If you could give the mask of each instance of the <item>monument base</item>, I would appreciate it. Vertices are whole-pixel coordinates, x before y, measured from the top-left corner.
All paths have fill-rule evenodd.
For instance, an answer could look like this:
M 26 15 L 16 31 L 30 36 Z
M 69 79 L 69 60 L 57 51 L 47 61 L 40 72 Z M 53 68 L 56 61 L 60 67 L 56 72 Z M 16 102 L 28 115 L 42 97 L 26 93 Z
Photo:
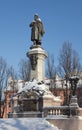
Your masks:
M 56 97 L 52 94 L 47 85 L 34 79 L 35 80 L 27 82 L 23 88 L 19 90 L 15 97 L 13 97 L 12 102 L 13 113 L 11 114 L 15 114 L 11 116 L 15 117 L 17 117 L 15 116 L 20 117 L 18 116 L 23 117 L 24 114 L 24 117 L 29 117 L 27 116 L 31 117 L 32 115 L 32 117 L 39 116 L 37 117 L 41 116 L 44 109 L 46 107 L 60 106 L 62 101 L 61 100 L 59 97 Z M 40 114 L 37 113 L 40 112 Z
M 31 117 L 35 118 L 39 117 L 43 117 L 43 112 L 38 112 L 40 111 L 36 112 L 33 111 L 33 112 L 28 111 L 30 112 L 26 112 L 16 113 L 10 113 L 8 114 L 8 118 L 27 118 L 25 117 L 29 118 L 33 118 Z
M 35 46 L 37 45 L 33 45 L 30 50 L 27 54 L 28 58 L 29 57 L 31 65 L 30 76 L 30 80 L 35 79 L 39 80 L 40 81 L 44 81 L 45 79 L 45 59 L 47 58 L 47 54 L 45 50 L 39 45 Z
M 76 96 L 72 96 L 70 103 L 70 107 L 71 106 L 79 107 L 77 101 L 77 97 Z
M 79 115 L 78 114 L 78 109 L 79 107 L 77 101 L 77 97 L 76 96 L 72 96 L 70 103 L 70 115 L 75 116 Z

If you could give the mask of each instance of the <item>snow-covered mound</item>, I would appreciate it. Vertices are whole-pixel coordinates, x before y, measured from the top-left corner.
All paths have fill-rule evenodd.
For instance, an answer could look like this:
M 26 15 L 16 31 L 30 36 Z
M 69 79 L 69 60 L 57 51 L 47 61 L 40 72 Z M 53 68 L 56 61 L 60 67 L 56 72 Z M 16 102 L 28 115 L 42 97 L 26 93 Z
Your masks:
M 49 122 L 44 119 L 40 118 L 29 118 L 31 119 L 27 118 L 11 118 L 13 119 L 7 118 L 9 119 L 0 119 L 0 130 L 60 130 L 55 126 L 51 125 Z
M 46 95 L 44 94 L 49 95 L 47 94 L 51 95 L 51 91 L 50 93 L 48 85 L 44 84 L 43 82 L 39 82 L 39 81 L 34 79 L 33 81 L 26 82 L 24 87 L 20 89 L 19 88 L 18 94 L 22 93 L 23 92 L 30 92 L 28 91 L 32 92 L 30 91 L 35 91 L 40 95 Z

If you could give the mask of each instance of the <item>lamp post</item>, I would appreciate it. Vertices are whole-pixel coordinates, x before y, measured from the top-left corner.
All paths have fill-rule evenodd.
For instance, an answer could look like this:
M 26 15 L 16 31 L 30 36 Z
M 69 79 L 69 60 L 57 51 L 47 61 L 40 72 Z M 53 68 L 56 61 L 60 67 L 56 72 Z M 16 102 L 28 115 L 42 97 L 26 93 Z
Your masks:
M 77 101 L 76 90 L 77 84 L 79 80 L 79 77 L 76 75 L 73 76 L 69 78 L 69 79 L 71 86 L 71 94 L 70 107 L 70 114 L 73 116 L 77 116 L 78 114 L 78 106 L 79 108 Z
M 66 85 L 65 96 L 65 105 L 68 105 L 69 103 L 68 90 L 68 85 L 69 75 L 68 72 L 65 76 L 65 80 L 66 82 L 65 87 Z
M 79 77 L 75 75 L 69 78 L 69 79 L 71 86 L 71 96 L 75 96 L 76 94 L 76 90 L 77 84 L 79 80 Z

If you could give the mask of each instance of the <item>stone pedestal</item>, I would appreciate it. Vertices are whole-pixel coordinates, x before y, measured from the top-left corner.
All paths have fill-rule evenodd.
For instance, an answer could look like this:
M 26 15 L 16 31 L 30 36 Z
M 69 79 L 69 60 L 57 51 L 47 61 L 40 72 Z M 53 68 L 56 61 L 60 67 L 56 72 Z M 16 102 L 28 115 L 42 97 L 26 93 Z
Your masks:
M 45 77 L 45 59 L 47 58 L 47 54 L 45 50 L 41 48 L 43 47 L 39 46 L 33 46 L 29 52 L 27 54 L 28 58 L 29 57 L 31 64 L 30 76 L 30 80 L 32 80 L 34 78 L 40 81 L 44 81 Z
M 70 106 L 73 106 L 78 107 L 77 98 L 76 96 L 72 96 L 70 103 Z
M 76 96 L 72 96 L 70 104 L 70 114 L 73 116 L 77 116 L 78 114 L 78 109 L 79 107 L 77 101 L 77 97 Z
M 44 95 L 43 98 L 43 108 L 47 107 L 60 106 L 61 106 L 61 99 L 55 99 L 57 98 L 52 95 Z

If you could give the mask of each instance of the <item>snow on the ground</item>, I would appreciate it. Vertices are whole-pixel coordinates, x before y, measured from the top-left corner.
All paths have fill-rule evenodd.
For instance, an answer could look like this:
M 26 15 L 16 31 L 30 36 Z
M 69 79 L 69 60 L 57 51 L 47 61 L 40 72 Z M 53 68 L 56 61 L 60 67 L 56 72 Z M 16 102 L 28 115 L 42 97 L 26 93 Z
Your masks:
M 0 130 L 60 130 L 58 128 L 50 124 L 49 122 L 42 118 L 10 118 L 6 119 L 0 119 Z

